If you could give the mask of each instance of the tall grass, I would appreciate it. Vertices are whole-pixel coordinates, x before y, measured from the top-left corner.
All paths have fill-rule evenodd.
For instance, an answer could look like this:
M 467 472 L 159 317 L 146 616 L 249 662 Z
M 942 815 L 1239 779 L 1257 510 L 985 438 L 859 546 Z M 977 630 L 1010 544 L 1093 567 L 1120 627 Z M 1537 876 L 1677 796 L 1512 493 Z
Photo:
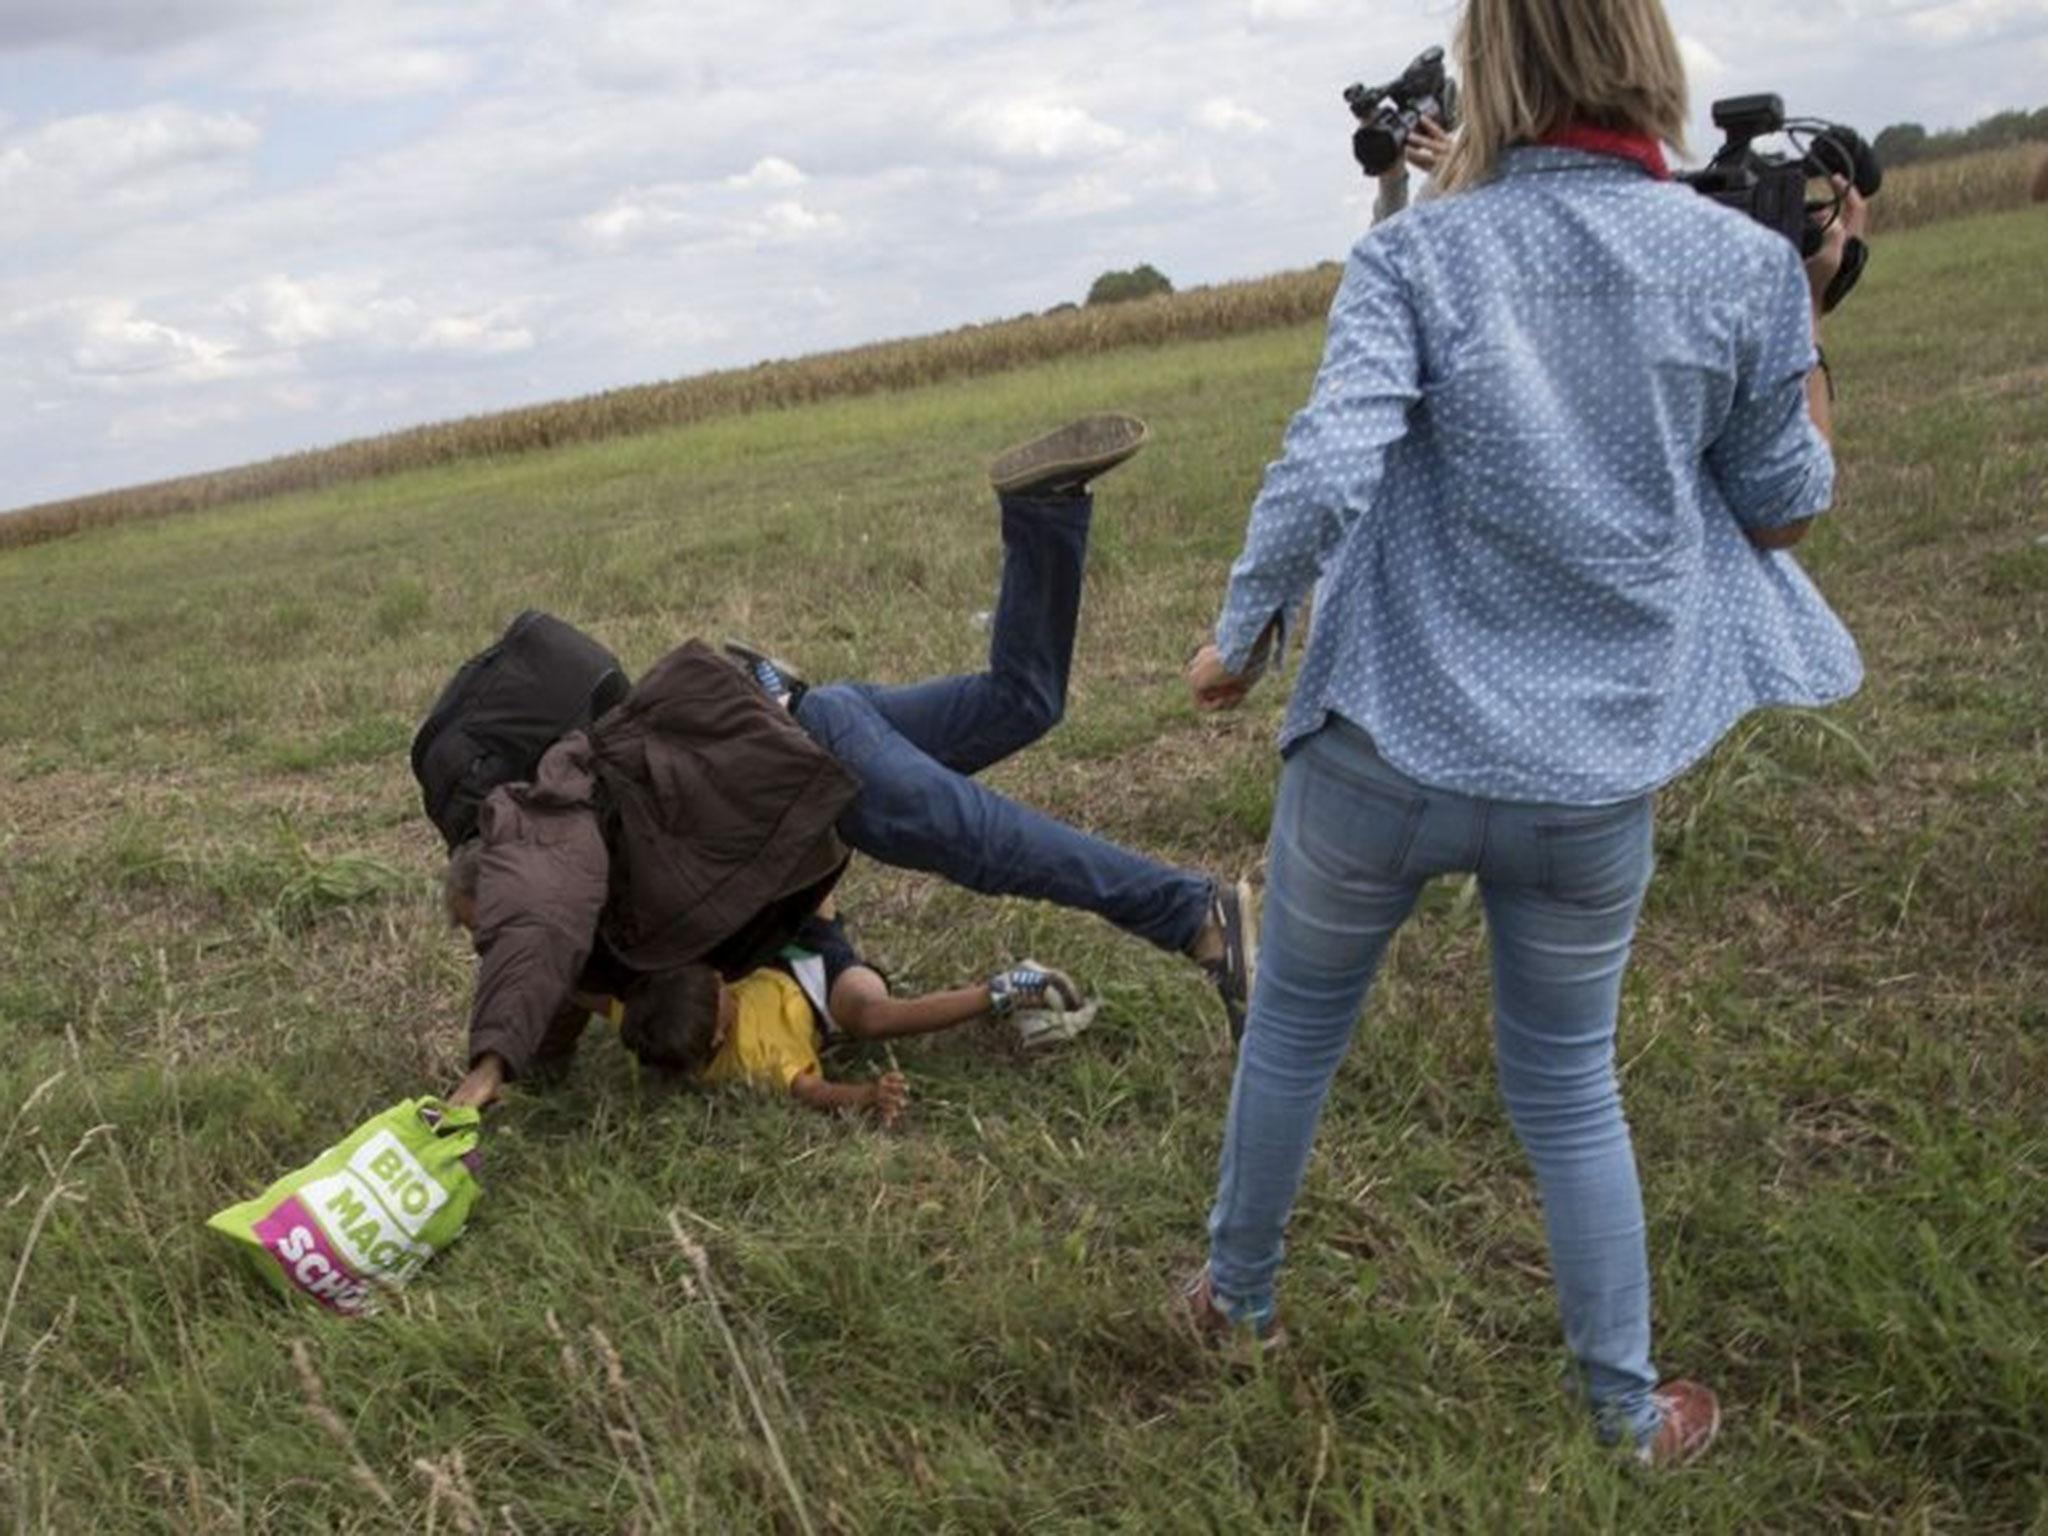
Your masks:
M 1660 1368 L 1713 1382 L 1729 1410 L 1720 1446 L 1676 1477 L 1646 1477 L 1606 1455 L 1565 1400 L 1540 1206 L 1495 1091 L 1481 903 L 1446 884 L 1396 942 L 1326 1109 L 1283 1280 L 1292 1348 L 1251 1374 L 1230 1373 L 1168 1327 L 1164 1294 L 1201 1250 L 1232 1066 L 1220 1008 L 1194 969 L 1087 918 L 857 862 L 844 901 L 863 947 L 909 989 L 956 983 L 1028 954 L 1070 969 L 1104 1000 L 1095 1028 L 1066 1050 L 1020 1060 L 993 1025 L 897 1044 L 916 1097 L 896 1132 L 652 1083 L 601 1025 L 567 1078 L 492 1112 L 474 1225 L 384 1316 L 354 1324 L 313 1315 L 258 1286 L 201 1225 L 376 1110 L 460 1075 L 471 960 L 440 914 L 405 736 L 455 663 L 529 603 L 574 616 L 640 668 L 684 634 L 751 633 L 817 676 L 911 679 L 976 665 L 999 557 L 979 459 L 1024 424 L 1123 404 L 1151 421 L 1157 442 L 1103 485 L 1067 717 L 993 781 L 1028 803 L 1191 868 L 1254 869 L 1273 796 L 1280 677 L 1233 717 L 1196 716 L 1179 665 L 1214 610 L 1260 471 L 1317 366 L 1315 326 L 1067 361 L 991 378 L 240 506 L 0 554 L 0 1531 L 28 1533 L 829 1533 L 1769 1532 L 2048 1533 L 2048 830 L 2048 548 L 2038 544 L 2048 453 L 2048 310 L 2037 212 L 1890 238 L 1853 304 L 1827 323 L 1839 400 L 1840 500 L 1799 554 L 1864 645 L 1868 683 L 1840 710 L 1759 719 L 1660 799 L 1657 876 L 1624 995 L 1622 1073 L 1649 1205 Z
M 601 440 L 720 417 L 858 396 L 1009 370 L 1056 358 L 1230 335 L 1306 323 L 1326 312 L 1340 269 L 1329 265 L 1110 306 L 1073 308 L 788 360 L 776 361 L 439 423 L 230 468 L 34 506 L 0 518 L 0 548 L 39 542 L 92 527 L 213 507 L 436 465 Z M 1903 167 L 1890 176 L 1872 210 L 1877 233 L 2025 204 L 2040 146 L 2018 146 Z

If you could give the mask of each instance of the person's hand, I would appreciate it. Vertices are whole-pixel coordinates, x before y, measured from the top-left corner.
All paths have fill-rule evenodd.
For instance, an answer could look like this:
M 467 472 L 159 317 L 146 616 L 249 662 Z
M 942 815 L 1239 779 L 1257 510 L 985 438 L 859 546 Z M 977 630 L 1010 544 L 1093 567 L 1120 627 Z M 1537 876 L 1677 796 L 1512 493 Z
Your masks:
M 899 1070 L 891 1069 L 874 1082 L 873 1109 L 884 1127 L 894 1127 L 908 1108 L 910 1093 L 907 1077 Z
M 1804 261 L 1815 313 L 1819 314 L 1825 293 L 1842 266 L 1847 241 L 1852 237 L 1863 238 L 1868 225 L 1868 203 L 1846 178 L 1838 176 L 1830 178 L 1840 200 L 1836 214 L 1826 227 L 1820 249 Z
M 497 1101 L 506 1078 L 504 1059 L 488 1051 L 475 1062 L 459 1084 L 447 1097 L 447 1103 L 453 1107 L 482 1109 Z
M 1242 703 L 1250 690 L 1254 679 L 1232 674 L 1226 669 L 1219 648 L 1212 642 L 1204 644 L 1194 655 L 1187 666 L 1187 678 L 1196 708 L 1206 712 L 1234 708 Z
M 1452 145 L 1451 136 L 1433 116 L 1420 117 L 1404 142 L 1405 163 L 1426 174 L 1434 174 L 1448 155 Z

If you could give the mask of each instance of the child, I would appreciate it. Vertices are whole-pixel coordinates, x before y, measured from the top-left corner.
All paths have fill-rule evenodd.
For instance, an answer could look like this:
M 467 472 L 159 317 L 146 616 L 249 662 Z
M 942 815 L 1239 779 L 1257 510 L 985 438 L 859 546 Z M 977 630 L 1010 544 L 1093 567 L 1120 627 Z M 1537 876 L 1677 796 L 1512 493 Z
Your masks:
M 814 1109 L 870 1109 L 888 1126 L 900 1119 L 909 1097 L 906 1077 L 895 1069 L 868 1083 L 835 1083 L 824 1076 L 821 1050 L 840 1039 L 879 1040 L 931 1033 L 989 1016 L 1012 1021 L 1020 1044 L 1028 1051 L 1071 1038 L 1092 1023 L 1096 1004 L 1085 1004 L 1070 977 L 1027 960 L 980 983 L 913 998 L 892 997 L 886 978 L 859 956 L 829 904 L 803 923 L 795 943 L 773 962 L 728 985 L 707 969 L 694 972 L 691 986 L 669 994 L 671 1016 L 661 1027 L 648 1020 L 637 1027 L 629 1009 L 621 1035 L 646 1061 L 681 1068 L 705 1085 L 747 1083 L 773 1088 Z

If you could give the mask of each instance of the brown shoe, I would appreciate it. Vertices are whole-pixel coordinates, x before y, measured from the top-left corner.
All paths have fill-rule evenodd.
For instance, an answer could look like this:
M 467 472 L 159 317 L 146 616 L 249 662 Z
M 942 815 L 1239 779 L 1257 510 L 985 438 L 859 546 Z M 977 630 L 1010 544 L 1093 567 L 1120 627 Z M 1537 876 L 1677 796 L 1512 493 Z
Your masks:
M 1249 1346 L 1250 1352 L 1260 1357 L 1284 1348 L 1288 1338 L 1276 1314 L 1259 1323 L 1232 1318 L 1214 1294 L 1208 1266 L 1204 1265 L 1175 1288 L 1169 1306 L 1169 1317 L 1192 1334 L 1205 1347 L 1222 1349 Z
M 1708 1448 L 1719 1431 L 1721 1416 L 1717 1395 L 1702 1384 L 1686 1380 L 1666 1381 L 1652 1393 L 1652 1400 L 1662 1412 L 1662 1421 L 1654 1436 L 1637 1450 L 1638 1457 L 1647 1464 L 1658 1466 L 1679 1466 L 1694 1460 Z
M 1122 413 L 1083 417 L 1002 453 L 991 464 L 988 476 L 999 494 L 1032 496 L 1078 494 L 1089 481 L 1133 456 L 1143 445 L 1150 431 L 1142 420 Z

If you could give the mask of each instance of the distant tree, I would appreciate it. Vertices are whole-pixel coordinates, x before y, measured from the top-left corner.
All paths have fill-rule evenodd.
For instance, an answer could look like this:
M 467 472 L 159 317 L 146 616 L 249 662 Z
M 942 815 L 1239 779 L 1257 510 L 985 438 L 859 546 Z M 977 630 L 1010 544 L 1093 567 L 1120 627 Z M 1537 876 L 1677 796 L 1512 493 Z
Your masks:
M 1910 121 L 1888 125 L 1878 133 L 1873 141 L 1873 148 L 1882 164 L 1888 166 L 1903 165 L 1921 156 L 1927 144 L 1928 133 L 1922 125 Z
M 1090 306 L 1128 301 L 1173 292 L 1173 285 L 1165 275 L 1148 263 L 1126 271 L 1108 271 L 1099 276 L 1090 287 L 1085 302 Z

